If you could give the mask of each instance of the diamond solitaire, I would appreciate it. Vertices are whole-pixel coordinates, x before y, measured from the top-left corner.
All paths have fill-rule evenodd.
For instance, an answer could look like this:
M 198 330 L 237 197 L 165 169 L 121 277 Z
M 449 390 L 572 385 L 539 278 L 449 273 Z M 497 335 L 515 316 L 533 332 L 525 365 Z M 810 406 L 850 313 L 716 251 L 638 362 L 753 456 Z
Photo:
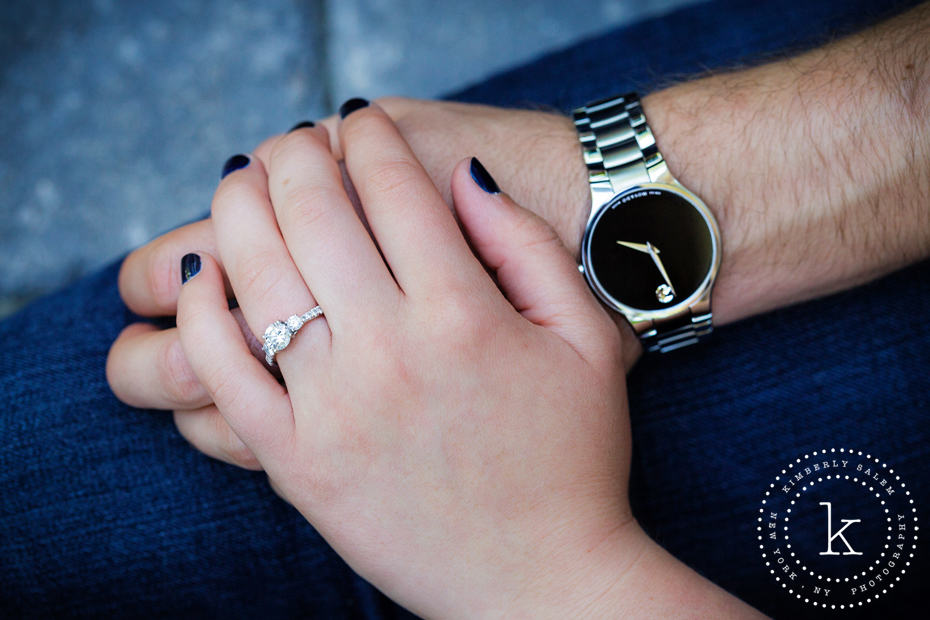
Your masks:
M 264 332 L 262 349 L 265 353 L 265 358 L 268 365 L 273 365 L 276 354 L 288 346 L 292 338 L 304 324 L 323 315 L 323 311 L 320 306 L 316 306 L 302 315 L 293 315 L 284 322 L 276 321 L 270 324 Z

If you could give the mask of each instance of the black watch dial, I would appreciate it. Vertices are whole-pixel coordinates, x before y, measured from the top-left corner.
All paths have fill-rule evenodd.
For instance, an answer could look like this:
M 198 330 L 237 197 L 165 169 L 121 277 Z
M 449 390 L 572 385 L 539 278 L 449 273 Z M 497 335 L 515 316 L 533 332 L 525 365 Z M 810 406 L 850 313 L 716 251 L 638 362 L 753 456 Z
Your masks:
M 699 209 L 678 193 L 666 189 L 644 188 L 621 194 L 599 213 L 590 230 L 586 246 L 586 272 L 601 296 L 637 310 L 654 311 L 669 308 L 685 300 L 698 290 L 712 268 L 714 260 L 714 243 L 710 227 Z

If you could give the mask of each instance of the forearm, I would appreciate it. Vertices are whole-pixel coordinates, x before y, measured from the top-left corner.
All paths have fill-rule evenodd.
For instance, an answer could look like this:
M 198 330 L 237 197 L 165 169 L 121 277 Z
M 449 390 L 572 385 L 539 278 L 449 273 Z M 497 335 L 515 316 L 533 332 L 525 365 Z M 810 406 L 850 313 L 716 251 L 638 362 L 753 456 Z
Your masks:
M 715 322 L 721 324 L 860 284 L 930 255 L 930 126 L 930 5 L 924 5 L 877 27 L 796 58 L 741 71 L 711 76 L 665 89 L 644 99 L 644 106 L 660 147 L 677 179 L 704 199 L 719 219 L 725 254 L 713 299 Z

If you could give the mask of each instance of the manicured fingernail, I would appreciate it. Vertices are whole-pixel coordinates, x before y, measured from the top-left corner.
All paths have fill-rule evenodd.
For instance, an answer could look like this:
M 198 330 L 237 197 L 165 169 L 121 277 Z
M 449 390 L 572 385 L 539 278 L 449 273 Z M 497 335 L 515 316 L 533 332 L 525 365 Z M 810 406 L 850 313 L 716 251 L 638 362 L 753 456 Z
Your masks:
M 224 178 L 232 172 L 244 168 L 250 164 L 250 158 L 246 155 L 238 154 L 229 158 L 224 165 L 221 174 L 221 178 Z
M 357 110 L 368 106 L 370 102 L 368 100 L 361 98 L 353 98 L 346 101 L 340 106 L 339 111 L 340 117 L 344 119 L 353 112 Z
M 315 122 L 307 120 L 298 123 L 291 128 L 288 132 L 289 133 L 299 129 L 306 128 L 310 128 L 315 127 Z
M 487 193 L 494 194 L 499 194 L 501 191 L 498 185 L 490 174 L 477 158 L 472 157 L 470 167 L 470 172 L 473 179 L 478 186 Z
M 198 274 L 201 269 L 201 259 L 199 255 L 195 253 L 187 253 L 181 260 L 181 277 L 182 285 L 188 282 L 192 278 Z

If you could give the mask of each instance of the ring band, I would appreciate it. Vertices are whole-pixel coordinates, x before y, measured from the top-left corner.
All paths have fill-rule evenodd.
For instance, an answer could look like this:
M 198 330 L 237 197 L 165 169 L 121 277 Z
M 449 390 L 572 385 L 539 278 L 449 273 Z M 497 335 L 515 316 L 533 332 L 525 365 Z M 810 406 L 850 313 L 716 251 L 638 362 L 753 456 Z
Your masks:
M 268 326 L 264 333 L 262 349 L 265 353 L 266 362 L 270 366 L 275 364 L 274 358 L 277 353 L 285 349 L 290 343 L 291 339 L 305 323 L 324 315 L 322 307 L 318 305 L 301 315 L 293 315 L 285 321 L 275 321 Z

